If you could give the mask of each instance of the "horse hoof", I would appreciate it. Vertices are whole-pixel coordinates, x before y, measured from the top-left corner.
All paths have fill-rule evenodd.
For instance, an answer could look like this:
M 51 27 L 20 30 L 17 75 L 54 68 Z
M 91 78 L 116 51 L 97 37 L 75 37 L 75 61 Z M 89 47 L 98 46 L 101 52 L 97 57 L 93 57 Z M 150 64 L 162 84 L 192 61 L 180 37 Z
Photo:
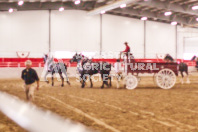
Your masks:
M 101 89 L 105 88 L 103 87 L 105 86 L 101 86 Z
M 68 80 L 67 84 L 70 85 L 70 82 Z
M 64 87 L 64 85 L 61 85 L 61 87 Z
M 54 84 L 51 85 L 54 86 Z
M 117 89 L 121 88 L 120 87 L 119 83 L 118 85 L 117 83 Z

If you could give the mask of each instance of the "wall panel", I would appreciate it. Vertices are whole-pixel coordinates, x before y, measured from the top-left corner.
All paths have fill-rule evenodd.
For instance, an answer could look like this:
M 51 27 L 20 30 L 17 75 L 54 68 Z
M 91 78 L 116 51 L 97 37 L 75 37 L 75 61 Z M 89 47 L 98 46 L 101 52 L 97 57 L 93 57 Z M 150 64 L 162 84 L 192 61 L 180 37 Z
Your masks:
M 146 24 L 146 58 L 156 58 L 156 54 L 165 54 L 169 53 L 171 55 L 175 58 L 176 56 L 176 30 L 175 26 L 173 26 L 169 24 L 167 24 L 156 22 L 147 21 Z
M 31 57 L 41 57 L 44 53 L 48 52 L 48 43 L 49 37 L 48 38 L 49 27 L 48 20 L 49 14 L 48 16 L 48 11 L 18 11 L 11 14 L 6 12 L 0 12 L 0 57 L 17 57 L 16 52 L 17 51 L 31 51 L 30 56 Z
M 73 51 L 73 52 L 77 51 L 79 52 L 83 51 L 90 52 L 99 52 L 100 38 L 100 17 L 99 15 L 95 16 L 87 16 L 87 12 L 83 11 L 73 10 L 67 10 L 62 12 L 56 11 L 52 11 L 51 18 L 51 31 L 52 51 Z
M 106 15 L 106 14 L 102 16 L 102 50 L 105 52 L 109 51 L 118 52 L 122 51 L 125 49 L 125 45 L 123 44 L 126 40 L 128 42 L 130 47 L 131 47 L 131 51 L 137 59 L 138 58 L 143 58 L 144 54 L 144 47 L 143 49 L 144 43 L 144 22 L 139 20 L 130 18 L 117 16 L 111 15 Z

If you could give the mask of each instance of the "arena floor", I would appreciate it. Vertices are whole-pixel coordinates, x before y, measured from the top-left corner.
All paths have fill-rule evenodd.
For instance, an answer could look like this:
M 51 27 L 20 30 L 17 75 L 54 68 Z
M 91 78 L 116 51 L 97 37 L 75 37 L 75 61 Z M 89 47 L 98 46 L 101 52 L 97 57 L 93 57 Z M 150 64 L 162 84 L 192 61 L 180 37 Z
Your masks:
M 142 77 L 139 86 L 135 90 L 117 89 L 115 86 L 116 82 L 113 82 L 113 87 L 111 88 L 100 89 L 101 82 L 94 83 L 94 88 L 89 88 L 89 83 L 87 83 L 87 88 L 80 88 L 80 84 L 73 79 L 70 78 L 71 86 L 66 85 L 62 88 L 60 82 L 55 82 L 55 86 L 53 87 L 41 81 L 41 89 L 35 93 L 35 104 L 40 107 L 54 112 L 65 118 L 69 118 L 73 120 L 81 123 L 95 130 L 98 130 L 104 132 L 198 132 L 198 88 L 197 84 L 198 76 L 191 76 L 191 84 L 186 84 L 182 85 L 178 82 L 175 87 L 169 90 L 163 90 L 155 86 L 151 77 Z M 22 87 L 23 83 L 21 80 L 11 79 L 0 79 L 0 90 L 18 97 L 25 101 L 25 94 Z M 25 131 L 1 113 L 0 114 L 0 132 L 21 132 Z

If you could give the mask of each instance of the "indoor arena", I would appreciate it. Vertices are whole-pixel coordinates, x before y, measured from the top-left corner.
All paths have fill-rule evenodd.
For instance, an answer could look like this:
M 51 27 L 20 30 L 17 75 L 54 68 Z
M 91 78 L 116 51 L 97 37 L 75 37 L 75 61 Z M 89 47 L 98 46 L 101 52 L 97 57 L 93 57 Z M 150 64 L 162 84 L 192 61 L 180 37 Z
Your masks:
M 0 0 L 0 132 L 198 132 L 198 106 L 197 102 L 198 98 L 198 0 Z

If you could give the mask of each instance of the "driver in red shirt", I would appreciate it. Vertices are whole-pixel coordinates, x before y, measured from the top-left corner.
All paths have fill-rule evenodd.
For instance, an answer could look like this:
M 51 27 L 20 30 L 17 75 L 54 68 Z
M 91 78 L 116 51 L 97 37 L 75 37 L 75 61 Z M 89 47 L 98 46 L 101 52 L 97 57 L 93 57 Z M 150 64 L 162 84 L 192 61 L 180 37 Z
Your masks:
M 121 59 L 121 54 L 123 54 L 127 56 L 128 59 L 128 57 L 130 52 L 130 48 L 128 44 L 128 42 L 126 42 L 124 43 L 126 47 L 124 51 L 121 51 L 120 56 Z

